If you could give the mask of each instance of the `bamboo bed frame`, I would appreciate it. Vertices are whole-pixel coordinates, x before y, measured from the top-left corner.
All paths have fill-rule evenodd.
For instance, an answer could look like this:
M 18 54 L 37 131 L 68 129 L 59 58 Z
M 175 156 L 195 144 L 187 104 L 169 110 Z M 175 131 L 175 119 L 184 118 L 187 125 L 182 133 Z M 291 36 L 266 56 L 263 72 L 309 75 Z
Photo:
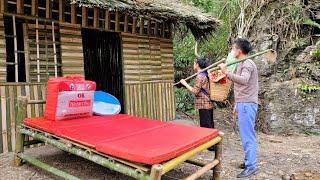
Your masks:
M 220 179 L 222 151 L 222 145 L 223 133 L 207 142 L 175 158 L 160 164 L 147 165 L 131 162 L 117 158 L 98 152 L 94 149 L 85 146 L 37 129 L 24 125 L 23 122 L 26 116 L 26 108 L 28 104 L 44 104 L 46 101 L 28 101 L 26 96 L 20 96 L 18 99 L 18 107 L 16 133 L 16 146 L 14 160 L 14 166 L 21 166 L 24 160 L 25 161 L 35 166 L 65 179 L 80 179 L 76 177 L 42 162 L 24 153 L 24 146 L 32 144 L 43 143 L 52 145 L 62 150 L 81 157 L 112 170 L 137 179 L 145 180 L 149 179 L 154 180 L 160 180 L 162 175 L 170 171 L 184 162 L 192 164 L 201 167 L 198 171 L 187 177 L 188 180 L 195 179 L 207 172 L 213 169 L 213 179 Z M 215 158 L 207 163 L 191 160 L 195 155 L 211 147 L 212 145 L 216 145 Z M 25 141 L 25 135 L 33 138 L 32 142 Z

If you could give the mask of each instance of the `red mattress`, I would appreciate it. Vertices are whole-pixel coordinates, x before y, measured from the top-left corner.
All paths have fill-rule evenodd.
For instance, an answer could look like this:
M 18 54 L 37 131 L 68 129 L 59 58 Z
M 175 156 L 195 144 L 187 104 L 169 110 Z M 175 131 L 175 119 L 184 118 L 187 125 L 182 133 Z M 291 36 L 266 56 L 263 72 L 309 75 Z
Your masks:
M 166 161 L 176 157 L 188 151 L 189 150 L 202 144 L 219 135 L 217 130 L 169 123 L 131 116 L 123 114 L 118 115 L 108 116 L 95 116 L 87 118 L 83 118 L 70 120 L 56 121 L 45 120 L 44 118 L 33 118 L 24 120 L 24 124 L 55 135 L 84 145 L 93 148 L 102 153 L 135 162 L 153 165 Z

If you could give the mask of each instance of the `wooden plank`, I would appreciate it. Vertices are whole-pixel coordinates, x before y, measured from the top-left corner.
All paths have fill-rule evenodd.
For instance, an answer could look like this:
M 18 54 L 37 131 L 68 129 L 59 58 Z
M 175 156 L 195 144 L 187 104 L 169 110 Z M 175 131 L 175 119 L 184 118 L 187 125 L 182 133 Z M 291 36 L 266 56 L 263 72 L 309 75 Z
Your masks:
M 32 0 L 31 3 L 31 15 L 33 16 L 37 16 L 38 14 L 38 0 Z
M 94 7 L 93 11 L 94 9 L 93 22 L 93 26 L 94 28 L 98 28 L 99 26 L 99 8 L 95 7 Z
M 5 92 L 5 88 L 3 85 L 1 88 L 0 86 L 1 94 L 1 111 L 2 127 L 2 132 L 3 148 L 3 152 L 5 153 L 9 151 L 8 144 L 8 134 L 7 130 L 6 113 L 6 103 Z
M 82 27 L 86 27 L 88 24 L 88 12 L 87 7 L 84 7 L 83 5 L 82 10 Z
M 49 19 L 52 17 L 52 1 L 50 0 L 46 0 L 46 18 Z
M 18 14 L 23 14 L 24 12 L 24 0 L 16 0 L 16 9 Z
M 65 14 L 64 16 L 65 8 L 65 0 L 59 0 L 59 21 L 61 22 L 65 21 Z

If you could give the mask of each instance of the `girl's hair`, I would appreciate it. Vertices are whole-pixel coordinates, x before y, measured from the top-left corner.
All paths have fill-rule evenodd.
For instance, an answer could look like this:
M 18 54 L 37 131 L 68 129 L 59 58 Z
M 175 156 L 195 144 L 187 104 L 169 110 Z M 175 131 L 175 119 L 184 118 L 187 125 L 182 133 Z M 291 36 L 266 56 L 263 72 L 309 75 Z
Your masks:
M 195 62 L 198 64 L 201 69 L 203 69 L 209 66 L 209 60 L 206 58 L 197 58 Z

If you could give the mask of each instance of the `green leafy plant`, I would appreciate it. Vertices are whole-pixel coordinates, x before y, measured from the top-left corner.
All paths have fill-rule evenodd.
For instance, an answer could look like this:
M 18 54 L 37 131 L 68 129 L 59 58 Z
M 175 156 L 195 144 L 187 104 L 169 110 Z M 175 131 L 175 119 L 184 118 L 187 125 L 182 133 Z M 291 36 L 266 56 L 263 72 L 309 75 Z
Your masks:
M 320 91 L 320 86 L 306 85 L 302 85 L 300 88 L 300 90 L 306 93 L 310 93 L 309 94 L 313 92 Z
M 303 24 L 315 27 L 319 29 L 320 29 L 320 24 L 315 22 L 316 21 L 314 21 L 310 19 L 306 19 Z
M 188 114 L 191 115 L 195 115 L 196 113 L 196 112 L 194 108 L 194 96 L 185 89 L 183 88 L 177 88 L 175 89 L 176 101 L 176 105 L 177 111 L 183 112 Z

